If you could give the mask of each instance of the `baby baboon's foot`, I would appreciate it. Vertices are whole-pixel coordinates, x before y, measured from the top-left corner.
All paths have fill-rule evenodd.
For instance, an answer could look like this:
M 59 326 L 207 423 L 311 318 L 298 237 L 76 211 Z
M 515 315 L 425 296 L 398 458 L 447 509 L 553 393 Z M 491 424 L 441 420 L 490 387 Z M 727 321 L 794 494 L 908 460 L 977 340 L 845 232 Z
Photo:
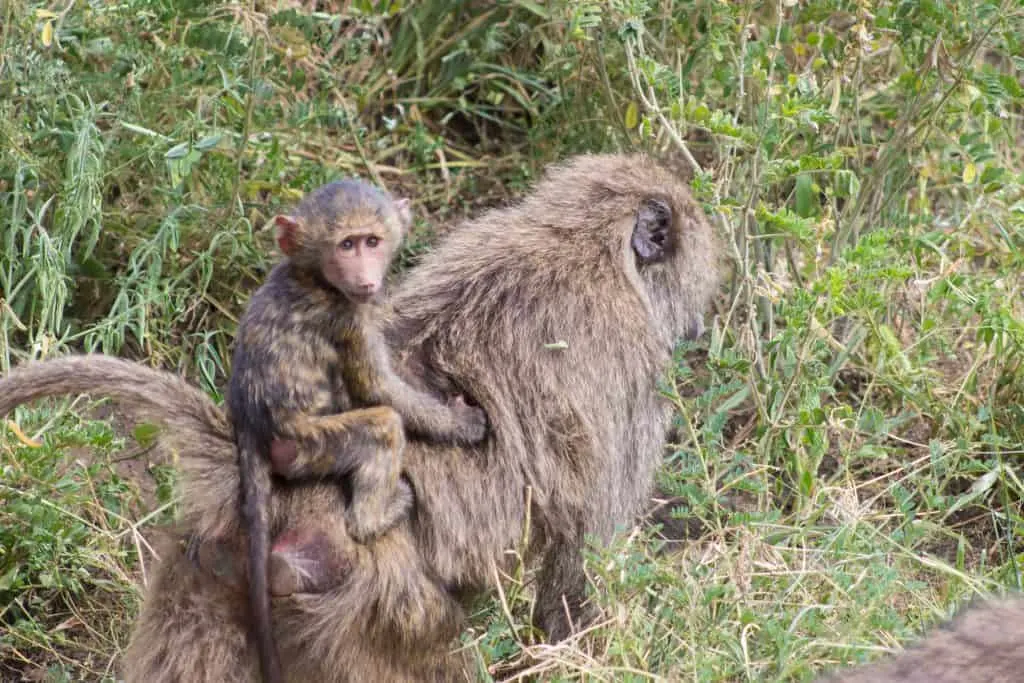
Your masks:
M 271 470 L 278 474 L 288 474 L 298 456 L 298 443 L 293 439 L 274 439 L 271 443 L 270 454 Z
M 268 569 L 271 595 L 278 597 L 299 593 L 323 593 L 339 585 L 352 569 L 351 562 L 341 554 L 340 548 L 336 547 L 326 533 L 320 530 L 301 530 L 291 529 L 284 532 L 276 538 L 272 547 Z

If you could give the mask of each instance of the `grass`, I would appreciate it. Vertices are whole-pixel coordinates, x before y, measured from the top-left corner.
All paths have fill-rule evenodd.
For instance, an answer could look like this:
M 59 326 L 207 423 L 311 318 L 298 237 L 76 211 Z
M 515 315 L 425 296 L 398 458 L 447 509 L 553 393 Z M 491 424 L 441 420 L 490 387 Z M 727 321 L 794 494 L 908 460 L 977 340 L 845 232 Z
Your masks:
M 218 398 L 237 315 L 274 256 L 265 224 L 308 187 L 354 173 L 413 198 L 418 221 L 400 264 L 406 268 L 453 221 L 520 194 L 545 164 L 577 151 L 647 149 L 685 172 L 727 244 L 729 277 L 701 342 L 682 346 L 667 393 L 678 419 L 660 478 L 681 517 L 701 523 L 697 537 L 666 552 L 652 531 L 627 530 L 613 547 L 592 549 L 587 566 L 604 619 L 574 641 L 549 647 L 529 629 L 530 576 L 505 577 L 500 595 L 480 603 L 462 640 L 477 653 L 482 680 L 810 680 L 820 671 L 894 652 L 977 595 L 1021 589 L 1024 428 L 1024 126 L 1024 11 L 1012 0 L 883 3 L 864 0 L 790 2 L 377 2 L 319 3 L 315 13 L 292 1 L 98 0 L 67 4 L 35 2 L 0 4 L 0 372 L 26 359 L 85 349 L 116 353 L 185 371 Z M 90 681 L 113 677 L 146 573 L 148 527 L 173 515 L 173 468 L 152 445 L 152 434 L 91 403 L 63 401 L 21 408 L 11 417 L 25 434 L 0 430 L 0 678 Z

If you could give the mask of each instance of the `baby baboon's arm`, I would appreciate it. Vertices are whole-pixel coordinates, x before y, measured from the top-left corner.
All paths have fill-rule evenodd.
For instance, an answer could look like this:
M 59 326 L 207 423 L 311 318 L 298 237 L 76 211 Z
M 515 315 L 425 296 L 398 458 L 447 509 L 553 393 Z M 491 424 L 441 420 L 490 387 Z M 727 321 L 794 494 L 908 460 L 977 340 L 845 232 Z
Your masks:
M 279 422 L 281 438 L 274 441 L 271 448 L 271 465 L 275 473 L 289 480 L 313 479 L 331 476 L 344 476 L 355 468 L 370 465 L 379 460 L 397 460 L 404 444 L 401 419 L 390 406 L 376 406 L 324 416 L 293 415 Z
M 406 428 L 427 438 L 464 444 L 478 443 L 486 437 L 487 420 L 484 411 L 457 398 L 447 405 L 428 393 L 416 389 L 407 383 L 397 374 L 392 366 L 386 341 L 375 329 L 365 329 L 362 335 L 348 341 L 352 349 L 351 358 L 365 359 L 362 364 L 351 362 L 352 368 L 346 368 L 346 384 L 355 399 L 364 403 L 389 405 L 401 415 Z

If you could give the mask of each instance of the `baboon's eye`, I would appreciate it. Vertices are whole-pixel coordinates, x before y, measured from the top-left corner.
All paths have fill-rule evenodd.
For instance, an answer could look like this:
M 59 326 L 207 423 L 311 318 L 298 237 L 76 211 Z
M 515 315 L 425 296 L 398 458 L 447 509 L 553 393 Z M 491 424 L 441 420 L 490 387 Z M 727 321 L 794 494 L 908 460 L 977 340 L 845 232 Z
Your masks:
M 339 243 L 339 247 L 343 250 L 350 250 L 354 247 L 354 243 L 352 239 L 348 238 Z
M 650 198 L 643 201 L 638 210 L 635 224 L 631 239 L 631 245 L 641 265 L 645 265 L 662 261 L 671 253 L 672 246 L 672 211 L 668 203 L 662 200 Z
M 367 247 L 372 249 L 377 247 L 379 243 L 379 238 L 375 236 L 369 236 L 366 241 Z

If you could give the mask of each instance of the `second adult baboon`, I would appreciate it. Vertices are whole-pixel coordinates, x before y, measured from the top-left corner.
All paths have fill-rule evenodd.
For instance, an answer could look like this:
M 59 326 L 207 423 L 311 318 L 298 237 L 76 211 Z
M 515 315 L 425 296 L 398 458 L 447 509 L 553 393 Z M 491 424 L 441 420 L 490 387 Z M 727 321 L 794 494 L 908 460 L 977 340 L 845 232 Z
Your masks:
M 438 396 L 463 393 L 487 412 L 491 436 L 477 447 L 448 447 L 411 438 L 405 452 L 405 473 L 417 497 L 412 516 L 369 544 L 355 544 L 345 535 L 344 501 L 335 487 L 313 484 L 275 488 L 270 515 L 284 529 L 293 515 L 315 514 L 340 537 L 333 541 L 346 572 L 344 582 L 322 594 L 298 594 L 274 599 L 274 623 L 285 669 L 292 680 L 343 681 L 446 681 L 467 679 L 463 661 L 447 652 L 461 621 L 462 602 L 491 588 L 496 569 L 508 568 L 528 519 L 532 550 L 541 556 L 535 619 L 554 640 L 572 631 L 584 611 L 585 582 L 580 551 L 586 533 L 603 540 L 634 520 L 651 489 L 672 410 L 658 390 L 677 338 L 700 335 L 704 310 L 716 286 L 716 246 L 708 222 L 681 180 L 644 156 L 582 156 L 549 170 L 533 192 L 516 205 L 490 212 L 451 231 L 400 285 L 392 301 L 396 313 L 388 330 L 406 374 Z M 241 624 L 230 616 L 240 607 L 235 580 L 245 560 L 231 545 L 238 536 L 238 473 L 231 441 L 210 405 L 188 409 L 198 417 L 190 429 L 207 443 L 180 444 L 183 542 L 165 547 L 123 663 L 127 680 L 242 681 L 255 665 Z M 0 383 L 0 410 L 39 396 L 80 389 L 60 360 L 30 365 Z M 183 411 L 194 390 L 170 378 L 162 402 L 170 413 Z M 100 381 L 96 392 L 117 391 L 118 384 Z M 18 390 L 17 401 L 5 400 L 4 391 Z
M 871 664 L 833 673 L 821 679 L 818 683 L 1009 683 L 1024 680 L 1024 597 L 1015 597 L 1007 600 L 994 600 L 967 608 L 950 621 L 932 632 L 900 654 Z
M 238 450 L 243 512 L 249 539 L 249 588 L 252 625 L 266 681 L 279 683 L 281 674 L 270 622 L 270 590 L 267 569 L 270 554 L 269 502 L 273 473 L 292 481 L 331 478 L 350 482 L 347 530 L 356 540 L 365 541 L 391 527 L 409 510 L 411 494 L 400 479 L 403 425 L 426 438 L 470 444 L 484 439 L 486 421 L 481 409 L 458 402 L 448 404 L 405 383 L 393 370 L 385 340 L 380 333 L 384 279 L 411 220 L 407 200 L 396 201 L 379 188 L 354 178 L 325 184 L 306 195 L 291 214 L 276 216 L 277 242 L 284 256 L 252 297 L 238 327 L 226 400 Z M 329 546 L 327 533 L 308 520 L 279 539 L 279 574 L 290 574 L 289 586 L 320 591 L 333 581 L 335 550 Z

